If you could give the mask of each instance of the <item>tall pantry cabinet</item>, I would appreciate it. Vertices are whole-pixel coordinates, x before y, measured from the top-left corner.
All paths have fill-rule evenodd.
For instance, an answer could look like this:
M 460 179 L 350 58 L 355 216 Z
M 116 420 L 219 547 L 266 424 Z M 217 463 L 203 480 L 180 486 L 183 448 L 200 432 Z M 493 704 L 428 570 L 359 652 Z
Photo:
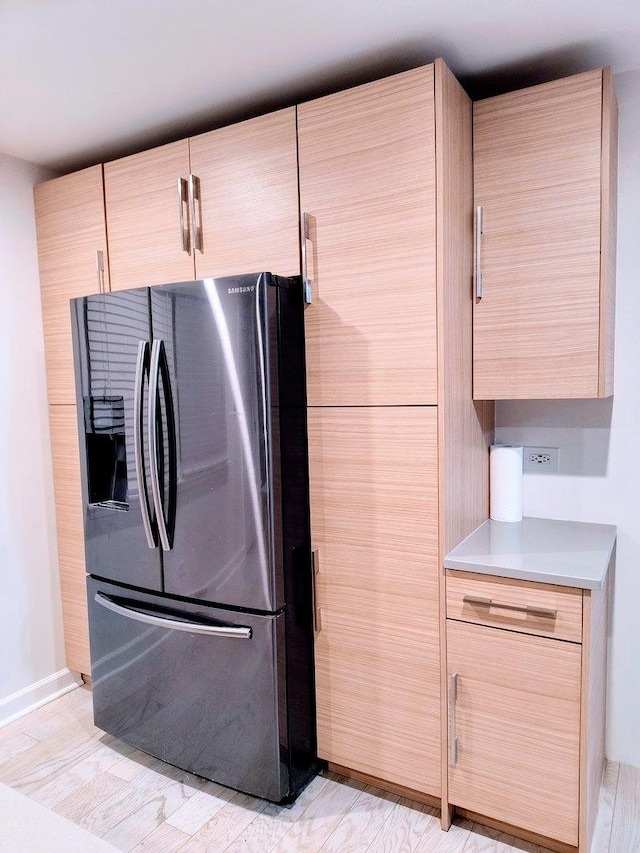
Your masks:
M 301 213 L 307 222 L 307 275 L 313 281 L 314 303 L 306 312 L 312 546 L 315 554 L 316 672 L 319 754 L 334 765 L 436 798 L 441 797 L 441 717 L 440 608 L 442 556 L 487 516 L 486 441 L 492 418 L 491 404 L 473 405 L 471 384 L 472 264 L 472 189 L 471 104 L 442 61 L 305 104 L 297 108 Z
M 98 165 L 39 185 L 35 189 L 35 203 L 48 391 L 50 429 L 51 433 L 66 660 L 69 667 L 83 673 L 90 673 L 86 598 L 83 532 L 76 408 L 69 299 L 109 289 L 102 167 Z

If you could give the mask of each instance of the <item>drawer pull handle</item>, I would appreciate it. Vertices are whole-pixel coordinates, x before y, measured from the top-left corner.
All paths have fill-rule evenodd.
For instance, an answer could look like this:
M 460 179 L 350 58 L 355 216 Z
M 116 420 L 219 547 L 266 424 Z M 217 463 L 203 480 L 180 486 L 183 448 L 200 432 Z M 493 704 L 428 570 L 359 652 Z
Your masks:
M 520 606 L 495 602 L 489 598 L 478 597 L 469 595 L 465 595 L 462 603 L 482 606 L 492 608 L 524 613 L 528 615 L 552 619 L 556 619 L 557 615 L 557 610 L 527 605 Z

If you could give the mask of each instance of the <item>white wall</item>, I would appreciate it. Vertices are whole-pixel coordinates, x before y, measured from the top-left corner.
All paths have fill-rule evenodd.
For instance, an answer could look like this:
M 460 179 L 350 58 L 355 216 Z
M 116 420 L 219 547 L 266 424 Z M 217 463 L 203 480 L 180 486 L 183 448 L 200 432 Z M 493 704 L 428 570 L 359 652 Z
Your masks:
M 615 569 L 609 655 L 607 757 L 640 766 L 640 284 L 640 69 L 614 77 L 620 112 L 619 145 L 618 268 L 617 278 L 615 392 L 613 400 L 596 401 L 504 402 L 498 403 L 496 439 L 503 443 L 560 447 L 560 474 L 525 474 L 524 511 L 526 515 L 616 524 L 618 528 L 617 560 Z
M 32 185 L 51 175 L 41 168 L 0 154 L 0 292 L 3 298 L 0 313 L 0 623 L 0 709 L 13 711 L 16 707 L 1 702 L 64 669 L 64 657 L 50 448 L 48 434 L 47 400 Z

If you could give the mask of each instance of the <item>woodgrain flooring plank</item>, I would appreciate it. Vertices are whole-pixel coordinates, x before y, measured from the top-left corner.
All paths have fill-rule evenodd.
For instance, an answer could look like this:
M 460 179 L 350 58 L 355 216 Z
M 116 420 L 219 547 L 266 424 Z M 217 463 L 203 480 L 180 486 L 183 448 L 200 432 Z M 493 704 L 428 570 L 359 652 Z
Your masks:
M 640 851 L 640 768 L 635 768 L 621 763 L 619 771 L 617 791 L 613 816 L 609 853 L 628 853 Z
M 399 795 L 383 792 L 371 786 L 366 787 L 320 849 L 326 853 L 330 851 L 341 851 L 341 853 L 358 853 L 368 848 L 382 830 L 400 798 Z
M 483 826 L 474 822 L 470 828 L 470 835 L 463 849 L 463 853 L 513 853 L 513 844 L 515 840 L 512 836 L 491 828 Z
M 419 843 L 427 828 L 436 822 L 435 813 L 431 807 L 415 803 L 404 798 L 400 798 L 382 829 L 373 842 L 367 849 L 367 853 L 397 853 L 401 850 L 405 853 L 411 853 L 417 849 Z
M 103 772 L 67 796 L 55 805 L 53 810 L 59 814 L 74 822 L 78 822 L 82 817 L 107 799 L 126 787 L 127 783 L 108 772 Z
M 607 762 L 605 768 L 600 791 L 597 814 L 592 845 L 593 853 L 607 853 L 610 845 L 613 819 L 620 768 L 620 764 L 616 762 Z
M 352 807 L 325 844 L 323 850 L 339 849 L 345 851 L 350 850 L 367 849 L 382 830 L 402 799 L 400 794 L 384 791 L 372 785 L 367 785 Z
M 300 851 L 318 851 L 353 805 L 362 791 L 366 786 L 362 783 L 353 781 L 343 782 L 337 781 L 334 775 L 329 773 L 324 787 L 295 823 L 291 826 L 275 848 L 280 853 L 300 853 Z
M 202 853 L 207 850 L 217 853 L 226 850 L 267 806 L 267 801 L 237 792 L 234 797 L 219 811 L 181 848 L 180 853 Z
M 123 755 L 120 749 L 121 759 L 109 769 L 109 773 L 125 781 L 129 782 L 133 780 L 157 761 L 155 757 L 137 750 L 131 750 L 130 755 Z
M 213 782 L 209 781 L 192 798 L 166 819 L 168 823 L 191 837 L 196 833 L 236 795 L 235 791 Z
M 174 783 L 182 772 L 156 759 L 149 768 L 139 775 L 124 788 L 107 799 L 85 814 L 76 823 L 96 835 L 102 836 L 143 806 L 165 788 Z
M 425 830 L 416 847 L 414 853 L 462 853 L 471 835 L 472 822 L 456 820 L 447 832 L 442 831 L 439 819 L 436 824 L 429 824 Z
M 301 793 L 293 804 L 284 806 L 269 803 L 263 812 L 259 814 L 244 832 L 226 849 L 224 853 L 264 853 L 278 849 L 279 843 L 288 831 L 292 824 L 303 818 L 304 812 L 320 793 L 327 783 L 326 778 L 317 775 Z
M 179 850 L 190 837 L 186 834 L 165 822 L 161 825 L 142 841 L 133 849 L 133 853 L 174 853 Z
M 33 747 L 38 741 L 19 730 L 13 730 L 0 740 L 0 765 L 17 755 Z
M 186 802 L 199 790 L 203 787 L 205 781 L 182 772 L 175 780 L 164 786 L 137 808 L 117 824 L 113 826 L 102 836 L 104 840 L 121 850 L 128 851 L 133 849 L 165 823 L 166 819 L 170 815 Z
M 28 750 L 22 752 L 0 765 L 0 780 L 26 794 L 49 778 L 63 771 L 73 763 L 80 760 L 94 751 L 100 749 L 106 738 L 102 732 L 87 733 L 83 727 L 74 722 L 43 741 L 39 741 Z
M 59 803 L 97 777 L 109 770 L 115 764 L 120 761 L 120 754 L 112 749 L 109 744 L 100 743 L 95 746 L 89 744 L 83 756 L 69 755 L 65 764 L 56 766 L 55 773 L 50 772 L 47 778 L 39 784 L 31 784 L 27 787 L 23 782 L 18 788 L 40 804 L 53 809 Z

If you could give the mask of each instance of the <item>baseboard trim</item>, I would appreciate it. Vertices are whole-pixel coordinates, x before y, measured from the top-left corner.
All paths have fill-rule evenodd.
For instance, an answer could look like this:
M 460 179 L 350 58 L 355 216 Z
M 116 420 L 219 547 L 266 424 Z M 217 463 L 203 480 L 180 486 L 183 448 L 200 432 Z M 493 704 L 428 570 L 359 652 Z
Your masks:
M 5 698 L 0 701 L 0 729 L 23 716 L 74 689 L 83 683 L 81 676 L 77 673 L 65 668 Z

